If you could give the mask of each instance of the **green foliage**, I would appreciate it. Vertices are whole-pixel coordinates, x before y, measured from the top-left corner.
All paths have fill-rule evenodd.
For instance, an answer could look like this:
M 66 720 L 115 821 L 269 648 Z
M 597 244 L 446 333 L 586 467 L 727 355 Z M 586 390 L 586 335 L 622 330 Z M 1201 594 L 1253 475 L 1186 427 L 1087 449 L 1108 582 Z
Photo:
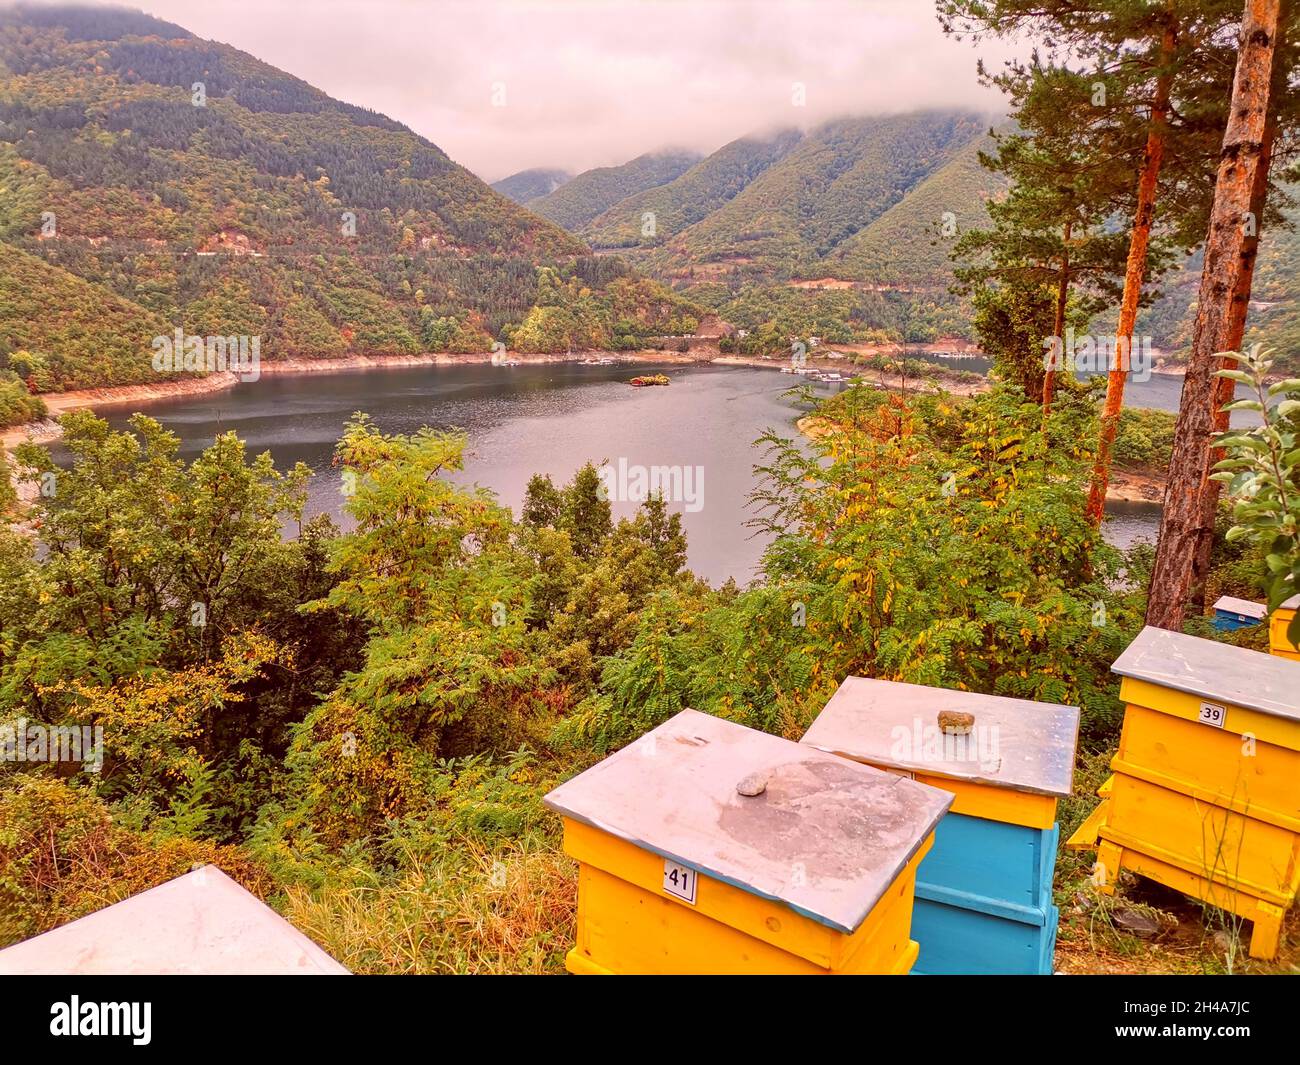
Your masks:
M 1121 412 L 1118 429 L 1112 453 L 1117 465 L 1163 472 L 1168 466 L 1172 449 L 1176 416 L 1171 412 L 1150 409 L 1125 407 Z
M 0 427 L 7 427 L 43 418 L 47 410 L 44 401 L 32 394 L 22 377 L 14 370 L 14 366 L 29 367 L 33 364 L 27 352 L 18 352 L 9 357 L 10 369 L 0 370 Z
M 974 291 L 972 325 L 982 350 L 991 357 L 1000 377 L 1020 388 L 1026 396 L 1041 404 L 1045 373 L 1045 359 L 1052 349 L 1046 346 L 1055 331 L 1056 294 L 1052 289 L 1034 280 L 1014 276 L 998 283 L 981 287 Z M 1067 308 L 1067 328 L 1087 328 L 1087 313 L 1072 301 Z M 1060 374 L 1057 378 L 1058 387 L 1068 387 L 1072 374 Z
M 1230 402 L 1224 410 L 1249 410 L 1258 413 L 1262 423 L 1253 429 L 1231 431 L 1218 437 L 1216 442 L 1227 454 L 1215 467 L 1211 478 L 1224 483 L 1233 505 L 1233 527 L 1226 533 L 1229 543 L 1245 539 L 1258 540 L 1266 552 L 1264 581 L 1270 612 L 1295 595 L 1300 585 L 1300 449 L 1297 444 L 1300 421 L 1300 378 L 1288 378 L 1267 384 L 1274 362 L 1269 351 L 1258 346 L 1245 353 L 1228 353 L 1241 368 L 1219 370 L 1218 375 L 1250 388 L 1255 396 Z M 1300 611 L 1286 632 L 1291 641 L 1300 643 Z
M 593 248 L 632 248 L 657 246 L 699 221 L 731 200 L 769 167 L 782 158 L 800 142 L 801 134 L 795 130 L 785 130 L 766 138 L 747 137 L 731 142 L 692 166 L 675 179 L 622 199 L 584 225 L 578 232 Z M 652 233 L 647 231 L 646 215 L 653 215 Z
M 648 153 L 619 166 L 592 169 L 579 174 L 549 193 L 528 203 L 529 210 L 574 233 L 605 211 L 627 197 L 673 181 L 695 164 L 700 158 L 697 153 L 670 151 Z
M 650 266 L 679 276 L 700 275 L 702 268 L 755 269 L 770 278 L 848 276 L 849 263 L 830 259 L 839 248 L 892 207 L 982 132 L 980 119 L 966 112 L 934 111 L 884 117 L 837 119 L 808 132 L 796 145 L 749 182 L 744 189 L 648 257 Z
M 156 381 L 150 341 L 180 326 L 193 335 L 259 335 L 263 359 L 419 352 L 426 310 L 464 326 L 433 350 L 483 352 L 503 325 L 523 319 L 533 301 L 538 264 L 571 263 L 582 243 L 491 190 L 431 144 L 386 117 L 341 102 L 224 44 L 197 40 L 175 27 L 160 37 L 94 36 L 124 26 L 82 9 L 21 7 L 0 13 L 0 338 L 0 351 L 27 349 L 44 370 L 24 378 L 36 392 Z M 196 107 L 189 98 L 196 80 L 206 85 L 206 106 Z
M 8 944 L 46 931 L 188 872 L 197 864 L 214 864 L 255 894 L 265 896 L 273 887 L 263 868 L 237 848 L 124 827 L 113 808 L 96 797 L 90 789 L 40 774 L 0 775 L 0 943 Z

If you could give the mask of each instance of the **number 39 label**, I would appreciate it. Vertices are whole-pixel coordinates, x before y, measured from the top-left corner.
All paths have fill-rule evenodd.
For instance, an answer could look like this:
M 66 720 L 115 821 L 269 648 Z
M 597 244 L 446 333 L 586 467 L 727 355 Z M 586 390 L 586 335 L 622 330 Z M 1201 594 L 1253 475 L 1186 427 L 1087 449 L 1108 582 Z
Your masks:
M 675 896 L 692 905 L 696 904 L 697 876 L 695 870 L 666 859 L 664 865 L 663 890 L 668 894 Z
M 1201 702 L 1198 720 L 1204 724 L 1219 728 L 1223 728 L 1225 724 L 1226 710 L 1224 706 L 1206 702 Z

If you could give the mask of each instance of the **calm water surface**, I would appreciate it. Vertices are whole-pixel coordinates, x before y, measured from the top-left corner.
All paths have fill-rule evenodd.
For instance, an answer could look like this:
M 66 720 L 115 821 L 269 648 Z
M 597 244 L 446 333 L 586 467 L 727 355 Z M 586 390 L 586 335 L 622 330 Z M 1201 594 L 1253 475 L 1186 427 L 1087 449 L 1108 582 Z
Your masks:
M 254 454 L 268 449 L 281 469 L 301 460 L 316 473 L 309 485 L 308 513 L 329 512 L 341 519 L 341 473 L 331 466 L 333 450 L 346 420 L 364 410 L 384 432 L 411 433 L 423 426 L 464 429 L 470 441 L 465 470 L 457 479 L 487 487 L 518 514 L 528 479 L 535 473 L 549 473 L 558 483 L 569 479 L 585 461 L 702 468 L 702 508 L 683 513 L 692 570 L 716 583 L 731 577 L 744 584 L 754 578 L 765 543 L 744 526 L 753 513 L 746 503 L 763 453 L 752 445 L 767 428 L 798 438 L 795 422 L 802 412 L 784 394 L 793 381 L 770 370 L 720 366 L 589 366 L 561 363 L 500 367 L 484 364 L 407 368 L 265 378 L 220 394 L 157 401 L 140 407 L 180 437 L 182 456 L 191 460 L 220 432 L 235 430 Z M 1117 504 L 1107 530 L 1114 541 L 1126 544 L 1141 535 L 1154 536 L 1160 508 L 1151 504 Z M 666 371 L 674 382 L 667 388 L 631 388 L 626 382 L 632 375 Z M 131 411 L 106 412 L 114 426 L 124 426 Z M 614 503 L 615 516 L 631 515 L 636 504 Z M 978 371 L 975 360 L 955 360 L 954 365 Z M 1152 379 L 1173 382 L 1172 401 L 1176 408 L 1179 379 Z M 821 385 L 826 395 L 837 386 Z

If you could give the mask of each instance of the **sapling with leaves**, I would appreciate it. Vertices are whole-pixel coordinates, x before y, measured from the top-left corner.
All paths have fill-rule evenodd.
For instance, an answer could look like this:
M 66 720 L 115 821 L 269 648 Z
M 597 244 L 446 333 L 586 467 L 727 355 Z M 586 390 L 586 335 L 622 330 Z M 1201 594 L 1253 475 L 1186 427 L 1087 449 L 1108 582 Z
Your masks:
M 1267 549 L 1265 585 L 1270 614 L 1300 589 L 1300 447 L 1296 446 L 1300 423 L 1300 377 L 1267 383 L 1274 361 L 1269 350 L 1256 345 L 1246 353 L 1229 353 L 1226 357 L 1236 362 L 1239 368 L 1218 370 L 1217 375 L 1250 389 L 1254 398 L 1239 399 L 1225 407 L 1226 411 L 1245 410 L 1258 412 L 1262 424 L 1251 429 L 1226 432 L 1215 439 L 1227 456 L 1215 466 L 1210 478 L 1223 484 L 1233 504 L 1233 525 L 1226 534 L 1229 542 L 1247 538 L 1264 543 Z M 1293 643 L 1300 642 L 1300 613 L 1289 625 L 1287 636 Z

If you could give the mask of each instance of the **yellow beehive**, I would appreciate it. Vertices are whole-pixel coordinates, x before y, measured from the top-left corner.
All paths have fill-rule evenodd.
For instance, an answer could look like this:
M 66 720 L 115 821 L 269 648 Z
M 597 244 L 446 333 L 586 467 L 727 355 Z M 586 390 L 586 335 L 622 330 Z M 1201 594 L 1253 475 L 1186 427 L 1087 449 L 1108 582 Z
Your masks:
M 574 973 L 908 973 L 918 947 L 909 939 L 916 869 L 932 842 L 934 829 L 953 799 L 942 791 L 704 714 L 687 710 L 549 794 L 545 803 L 564 818 L 564 850 L 580 863 L 577 942 L 565 961 Z
M 1287 637 L 1287 630 L 1300 606 L 1300 594 L 1283 602 L 1279 608 L 1273 612 L 1269 620 L 1270 654 L 1300 662 L 1300 648 Z
M 1115 663 L 1126 708 L 1119 748 L 1111 764 L 1115 774 L 1102 789 L 1104 801 L 1070 841 L 1070 846 L 1098 846 L 1098 883 L 1111 890 L 1119 869 L 1128 869 L 1254 921 L 1250 955 L 1270 959 L 1276 952 L 1282 918 L 1300 890 L 1300 665 L 1254 651 L 1147 627 Z

